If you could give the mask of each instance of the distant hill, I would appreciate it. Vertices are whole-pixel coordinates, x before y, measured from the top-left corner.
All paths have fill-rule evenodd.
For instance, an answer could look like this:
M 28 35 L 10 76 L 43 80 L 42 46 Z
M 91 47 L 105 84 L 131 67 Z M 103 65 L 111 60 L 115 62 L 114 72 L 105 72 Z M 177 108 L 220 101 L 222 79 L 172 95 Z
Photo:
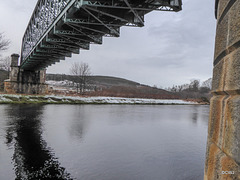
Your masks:
M 117 86 L 125 86 L 129 87 L 130 86 L 135 86 L 133 87 L 138 86 L 142 84 L 136 82 L 121 78 L 116 77 L 104 76 L 91 76 L 90 81 L 91 84 L 99 85 L 108 87 Z
M 93 87 L 94 91 L 92 91 L 85 93 L 86 95 L 95 96 L 108 96 L 121 97 L 142 98 L 147 98 L 166 99 L 178 99 L 179 97 L 175 95 L 171 92 L 161 89 L 156 88 L 141 84 L 140 83 L 121 78 L 108 76 L 91 76 L 89 80 L 89 87 Z M 46 78 L 48 82 L 49 81 L 74 81 L 75 77 L 75 76 L 70 75 L 54 74 L 47 74 Z
M 114 86 L 136 86 L 141 84 L 133 81 L 132 81 L 121 78 L 108 76 L 90 76 L 89 81 L 90 84 L 93 84 L 97 86 L 111 87 Z M 72 75 L 58 74 L 47 74 L 46 76 L 46 80 L 49 81 L 49 80 L 60 81 L 68 80 L 70 81 L 74 81 L 74 77 L 76 77 Z

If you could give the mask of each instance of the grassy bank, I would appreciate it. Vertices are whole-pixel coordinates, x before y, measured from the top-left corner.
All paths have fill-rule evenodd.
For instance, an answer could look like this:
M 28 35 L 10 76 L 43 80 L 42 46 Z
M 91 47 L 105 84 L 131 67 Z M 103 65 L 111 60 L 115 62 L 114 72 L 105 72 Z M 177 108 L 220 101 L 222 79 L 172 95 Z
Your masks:
M 136 104 L 161 105 L 168 104 L 185 105 L 198 104 L 200 103 L 186 101 L 182 100 L 166 99 L 153 99 L 131 98 L 109 97 L 84 97 L 66 96 L 44 95 L 16 95 L 4 94 L 0 94 L 0 104 Z

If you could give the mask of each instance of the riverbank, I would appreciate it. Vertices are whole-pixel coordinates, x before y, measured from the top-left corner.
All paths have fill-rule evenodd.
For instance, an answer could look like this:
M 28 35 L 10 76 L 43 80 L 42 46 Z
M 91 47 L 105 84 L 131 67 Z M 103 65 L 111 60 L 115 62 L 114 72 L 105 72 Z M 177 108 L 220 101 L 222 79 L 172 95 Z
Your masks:
M 87 97 L 71 96 L 67 96 L 45 95 L 22 95 L 0 94 L 0 104 L 143 104 L 164 105 L 174 105 L 172 104 L 179 105 L 193 105 L 202 104 L 196 102 L 180 100 L 176 99 L 154 99 L 132 98 L 110 97 Z

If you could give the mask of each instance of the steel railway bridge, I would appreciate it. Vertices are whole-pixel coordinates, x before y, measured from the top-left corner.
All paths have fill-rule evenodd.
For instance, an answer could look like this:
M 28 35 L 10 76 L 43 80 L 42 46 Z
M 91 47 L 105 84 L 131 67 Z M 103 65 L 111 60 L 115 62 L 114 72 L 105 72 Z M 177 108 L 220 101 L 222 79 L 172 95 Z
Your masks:
M 38 0 L 36 6 L 26 30 L 22 40 L 21 61 L 20 65 L 21 69 L 33 71 L 43 69 L 54 63 L 65 59 L 65 57 L 71 57 L 72 52 L 78 54 L 81 48 L 88 51 L 90 44 L 102 44 L 102 37 L 120 37 L 120 27 L 125 26 L 136 27 L 140 27 L 144 26 L 144 15 L 154 10 L 159 11 L 180 11 L 182 4 L 181 0 L 97 0 Z

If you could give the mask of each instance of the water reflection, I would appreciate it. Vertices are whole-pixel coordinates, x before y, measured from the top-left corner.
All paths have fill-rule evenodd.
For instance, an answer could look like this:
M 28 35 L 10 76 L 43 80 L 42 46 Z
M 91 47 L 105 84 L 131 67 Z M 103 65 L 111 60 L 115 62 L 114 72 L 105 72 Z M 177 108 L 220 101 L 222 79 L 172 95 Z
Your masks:
M 198 106 L 193 106 L 192 119 L 192 121 L 195 125 L 197 123 L 198 119 L 198 113 L 199 115 L 198 108 L 199 110 Z
M 98 105 L 47 105 L 43 106 L 35 105 L 26 105 L 16 106 L 2 105 L 2 109 L 0 108 L 0 162 L 5 165 L 0 167 L 0 179 L 21 179 L 25 180 L 30 179 L 70 179 L 72 178 L 82 180 L 112 180 L 116 179 L 133 180 L 156 179 L 179 180 L 191 179 L 198 180 L 203 179 L 206 143 L 207 126 L 209 107 L 205 106 L 181 106 L 173 105 L 162 106 Z M 10 157 L 13 163 L 15 172 L 11 171 L 12 167 Z
M 196 124 L 200 122 L 201 120 L 201 123 L 205 123 L 203 124 L 208 125 L 209 108 L 209 107 L 210 106 L 206 105 L 204 106 L 192 106 L 191 111 L 191 117 L 193 124 Z
M 44 106 L 30 105 L 15 105 L 5 109 L 8 116 L 6 131 L 6 143 L 10 148 L 14 148 L 14 153 L 12 158 L 15 172 L 16 176 L 16 180 L 29 179 L 71 179 L 70 174 L 66 172 L 65 168 L 61 166 L 51 149 L 47 145 L 46 141 L 42 137 L 42 124 L 41 117 Z
M 86 132 L 88 127 L 87 127 L 90 120 L 90 116 L 88 111 L 86 110 L 86 106 L 77 106 L 74 108 L 71 107 L 72 111 L 68 110 L 70 112 L 69 115 L 70 116 L 72 116 L 72 118 L 69 118 L 71 126 L 70 131 L 71 136 L 80 140 L 84 137 L 84 135 Z M 66 113 L 65 111 L 64 113 Z

